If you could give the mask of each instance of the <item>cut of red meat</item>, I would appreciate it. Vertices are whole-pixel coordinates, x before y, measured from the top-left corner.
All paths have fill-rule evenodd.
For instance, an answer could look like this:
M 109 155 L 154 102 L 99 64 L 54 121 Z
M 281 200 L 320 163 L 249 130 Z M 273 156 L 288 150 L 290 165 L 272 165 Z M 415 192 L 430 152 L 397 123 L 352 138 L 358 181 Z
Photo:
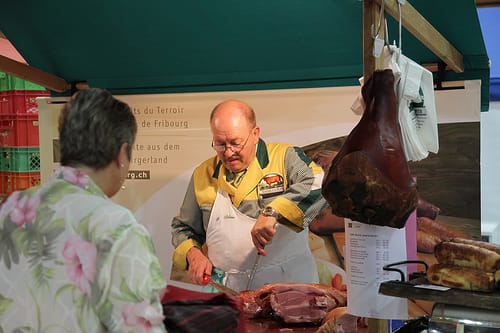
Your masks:
M 333 213 L 339 216 L 363 223 L 399 228 L 403 228 L 409 216 L 417 207 L 418 197 L 415 181 L 411 175 L 404 153 L 398 119 L 398 111 L 394 87 L 394 77 L 391 69 L 375 72 L 362 88 L 362 93 L 366 106 L 362 117 L 358 123 L 351 132 L 335 157 L 329 170 L 323 181 L 322 194 L 329 203 Z
M 316 324 L 320 323 L 326 314 L 335 307 L 341 306 L 345 306 L 347 301 L 346 293 L 339 291 L 332 287 L 319 284 L 291 283 L 278 283 L 266 285 L 254 291 L 253 293 L 245 292 L 240 293 L 243 302 L 245 314 L 250 317 L 271 317 L 278 318 L 285 323 L 289 324 L 302 323 L 311 323 Z M 250 300 L 253 294 L 255 300 Z

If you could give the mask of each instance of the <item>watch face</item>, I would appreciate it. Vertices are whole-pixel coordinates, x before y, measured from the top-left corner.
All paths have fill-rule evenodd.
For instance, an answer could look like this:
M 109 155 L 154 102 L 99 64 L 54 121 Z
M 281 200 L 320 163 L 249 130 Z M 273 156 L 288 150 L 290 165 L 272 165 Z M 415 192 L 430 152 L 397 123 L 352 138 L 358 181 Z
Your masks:
M 263 214 L 268 215 L 272 215 L 274 213 L 274 209 L 271 207 L 265 207 L 263 211 Z
M 276 218 L 278 217 L 278 214 L 274 208 L 267 206 L 269 207 L 266 207 L 262 210 L 262 214 L 266 216 L 272 216 Z

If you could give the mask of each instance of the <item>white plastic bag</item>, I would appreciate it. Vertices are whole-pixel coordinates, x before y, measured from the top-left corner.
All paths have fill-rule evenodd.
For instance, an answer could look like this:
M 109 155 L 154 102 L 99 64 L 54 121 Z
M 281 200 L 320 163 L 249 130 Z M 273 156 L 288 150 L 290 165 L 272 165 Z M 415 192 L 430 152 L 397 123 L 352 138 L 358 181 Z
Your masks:
M 437 153 L 439 148 L 439 142 L 435 101 L 433 79 L 432 73 L 407 57 L 401 54 L 400 50 L 395 46 L 385 46 L 383 51 L 384 67 L 392 69 L 395 79 L 395 89 L 398 106 L 398 112 L 404 150 L 407 161 L 418 161 L 427 157 L 430 152 Z M 357 114 L 362 114 L 365 105 L 360 93 L 350 108 Z M 361 78 L 359 83 L 363 84 L 363 78 Z
M 393 69 L 395 77 L 398 78 L 396 89 L 396 94 L 398 102 L 399 115 L 399 119 L 406 159 L 409 161 L 418 161 L 427 157 L 429 152 L 437 153 L 439 148 L 439 142 L 435 102 L 433 78 L 432 73 L 415 62 L 402 54 L 398 48 L 394 46 L 388 46 L 386 52 L 392 56 L 386 58 L 386 66 Z

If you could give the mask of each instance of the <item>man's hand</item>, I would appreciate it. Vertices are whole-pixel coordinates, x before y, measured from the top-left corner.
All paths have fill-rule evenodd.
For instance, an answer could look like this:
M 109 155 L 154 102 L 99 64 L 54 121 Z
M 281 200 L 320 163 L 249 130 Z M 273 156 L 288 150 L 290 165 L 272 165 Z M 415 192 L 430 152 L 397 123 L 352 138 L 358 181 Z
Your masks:
M 274 236 L 276 232 L 276 228 L 278 223 L 275 217 L 269 216 L 265 216 L 260 214 L 257 219 L 251 231 L 251 235 L 253 243 L 256 248 L 258 253 L 265 256 L 266 252 L 264 249 L 265 246 L 271 243 Z
M 188 274 L 192 282 L 196 284 L 203 285 L 205 284 L 203 279 L 204 275 L 210 276 L 212 271 L 212 264 L 210 260 L 204 255 L 200 249 L 196 247 L 192 247 L 187 253 L 188 269 Z

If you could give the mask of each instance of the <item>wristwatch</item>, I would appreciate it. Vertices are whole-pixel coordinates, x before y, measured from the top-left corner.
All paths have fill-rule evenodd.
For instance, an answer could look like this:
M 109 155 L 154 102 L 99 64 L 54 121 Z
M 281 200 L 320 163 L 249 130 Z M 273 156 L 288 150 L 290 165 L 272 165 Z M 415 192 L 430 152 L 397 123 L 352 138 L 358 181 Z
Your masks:
M 275 218 L 277 220 L 281 218 L 281 216 L 274 208 L 270 206 L 266 206 L 266 207 L 262 209 L 260 213 L 265 216 L 271 216 Z

